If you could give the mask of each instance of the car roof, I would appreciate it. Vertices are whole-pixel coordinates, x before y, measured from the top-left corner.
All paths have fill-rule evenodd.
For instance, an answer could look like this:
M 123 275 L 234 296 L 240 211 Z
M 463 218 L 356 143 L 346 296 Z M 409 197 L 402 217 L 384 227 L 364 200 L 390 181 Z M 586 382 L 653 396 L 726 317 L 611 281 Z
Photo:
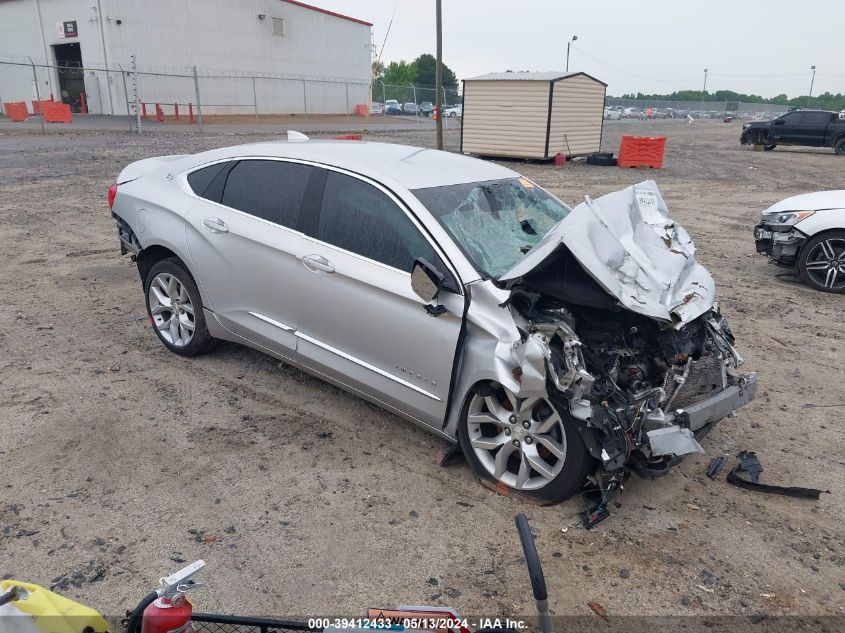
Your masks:
M 369 177 L 386 184 L 393 182 L 410 189 L 520 177 L 518 173 L 494 163 L 454 153 L 404 145 L 363 141 L 333 140 L 278 141 L 248 144 L 217 149 L 186 157 L 186 163 L 180 166 L 186 171 L 196 166 L 226 158 L 255 157 L 287 158 L 311 161 L 348 170 Z

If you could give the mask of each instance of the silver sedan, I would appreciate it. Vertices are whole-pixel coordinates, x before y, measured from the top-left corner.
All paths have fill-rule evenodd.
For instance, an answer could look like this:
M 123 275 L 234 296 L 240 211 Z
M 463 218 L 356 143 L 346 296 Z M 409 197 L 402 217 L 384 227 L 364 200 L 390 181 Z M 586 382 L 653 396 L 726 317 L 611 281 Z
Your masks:
M 137 263 L 154 332 L 166 347 L 182 356 L 202 355 L 223 339 L 255 348 L 322 378 L 457 443 L 480 478 L 550 501 L 564 500 L 586 485 L 610 493 L 631 469 L 650 475 L 665 471 L 687 453 L 703 450 L 697 440 L 711 425 L 754 398 L 756 376 L 736 370 L 742 361 L 716 303 L 713 279 L 695 260 L 690 236 L 671 220 L 656 185 L 649 181 L 570 208 L 535 183 L 506 167 L 455 154 L 399 145 L 342 141 L 312 141 L 293 133 L 290 140 L 224 148 L 193 155 L 150 158 L 126 166 L 108 193 L 122 247 Z

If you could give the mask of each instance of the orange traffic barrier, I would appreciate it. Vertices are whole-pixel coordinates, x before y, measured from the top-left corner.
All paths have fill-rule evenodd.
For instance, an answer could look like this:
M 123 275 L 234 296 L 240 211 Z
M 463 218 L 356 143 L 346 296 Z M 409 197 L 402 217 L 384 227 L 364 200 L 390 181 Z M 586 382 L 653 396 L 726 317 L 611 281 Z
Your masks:
M 158 103 L 155 104 L 156 120 L 158 122 L 164 122 L 164 114 L 163 110 Z
M 363 134 L 359 133 L 352 133 L 354 134 L 339 135 L 334 137 L 334 139 L 339 140 L 350 140 L 361 141 L 363 138 Z
M 355 116 L 367 116 L 369 112 L 369 108 L 367 104 L 357 104 L 355 108 Z
M 643 137 L 627 135 L 623 135 L 620 146 L 617 163 L 619 167 L 627 168 L 634 167 L 647 167 L 657 169 L 662 168 L 663 164 L 666 137 Z
M 42 102 L 41 107 L 42 116 L 44 117 L 44 122 L 49 123 L 72 123 L 72 117 L 70 105 L 56 102 Z
M 54 103 L 52 99 L 49 100 L 40 100 L 42 101 L 32 100 L 31 102 L 33 115 L 37 115 L 41 114 L 41 104 Z
M 5 102 L 3 105 L 4 111 L 11 121 L 16 122 L 25 122 L 28 116 L 28 110 L 25 102 Z

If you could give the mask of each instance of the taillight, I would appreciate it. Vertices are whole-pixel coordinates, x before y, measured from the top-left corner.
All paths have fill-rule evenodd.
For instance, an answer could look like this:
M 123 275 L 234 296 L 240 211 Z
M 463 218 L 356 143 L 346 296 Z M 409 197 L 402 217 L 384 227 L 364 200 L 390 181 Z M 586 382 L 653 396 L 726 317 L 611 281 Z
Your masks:
M 109 187 L 108 194 L 108 204 L 110 209 L 113 209 L 113 207 L 117 191 L 117 184 L 113 184 Z

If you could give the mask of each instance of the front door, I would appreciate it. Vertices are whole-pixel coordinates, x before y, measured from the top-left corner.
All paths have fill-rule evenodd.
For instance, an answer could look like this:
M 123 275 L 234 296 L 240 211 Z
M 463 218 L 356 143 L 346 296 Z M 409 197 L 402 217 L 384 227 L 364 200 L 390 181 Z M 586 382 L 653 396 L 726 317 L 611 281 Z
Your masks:
M 455 352 L 463 315 L 463 300 L 458 283 L 428 238 L 400 201 L 384 188 L 350 174 L 327 170 L 320 210 L 304 236 L 300 267 L 309 277 L 308 290 L 300 304 L 298 316 L 298 360 L 306 366 L 440 430 L 445 416 Z M 448 290 L 443 290 L 441 302 L 449 306 L 447 313 L 431 317 L 410 287 L 410 270 L 416 257 L 426 258 L 447 275 Z
M 308 274 L 298 260 L 303 240 L 298 225 L 310 178 L 318 171 L 310 166 L 282 161 L 248 159 L 210 166 L 189 174 L 187 183 L 199 198 L 186 216 L 189 223 L 187 241 L 191 258 L 215 316 L 225 328 L 292 361 L 296 358 L 297 305 L 307 293 Z
M 804 115 L 799 111 L 788 113 L 779 117 L 772 122 L 772 142 L 776 143 L 790 144 L 794 143 L 801 144 L 801 128 L 800 123 Z

